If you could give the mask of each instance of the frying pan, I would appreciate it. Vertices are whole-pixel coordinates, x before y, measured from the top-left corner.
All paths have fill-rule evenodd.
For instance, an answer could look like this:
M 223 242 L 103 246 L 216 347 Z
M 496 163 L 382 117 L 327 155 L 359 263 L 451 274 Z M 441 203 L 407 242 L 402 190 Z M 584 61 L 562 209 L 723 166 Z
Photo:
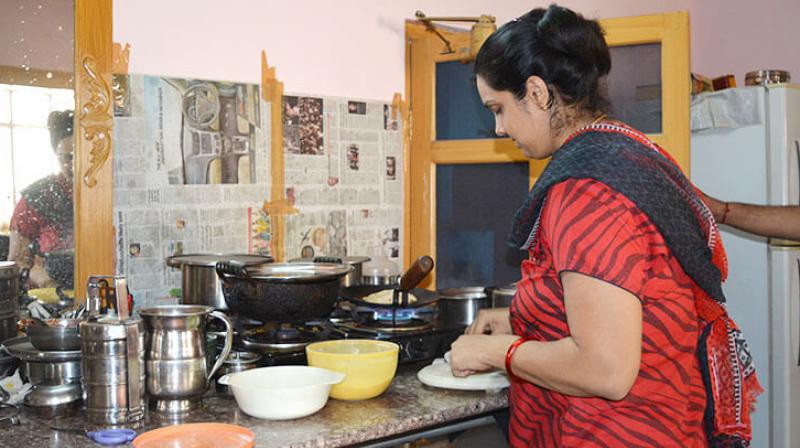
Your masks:
M 433 260 L 428 256 L 420 256 L 401 277 L 399 285 L 361 285 L 344 288 L 340 291 L 341 299 L 346 300 L 355 305 L 371 308 L 413 308 L 426 306 L 435 303 L 439 297 L 435 292 L 415 287 L 430 273 L 434 266 Z M 368 295 L 384 290 L 390 290 L 394 291 L 393 302 L 384 304 L 369 302 L 363 299 Z M 416 302 L 408 303 L 408 296 L 409 292 L 417 298 Z

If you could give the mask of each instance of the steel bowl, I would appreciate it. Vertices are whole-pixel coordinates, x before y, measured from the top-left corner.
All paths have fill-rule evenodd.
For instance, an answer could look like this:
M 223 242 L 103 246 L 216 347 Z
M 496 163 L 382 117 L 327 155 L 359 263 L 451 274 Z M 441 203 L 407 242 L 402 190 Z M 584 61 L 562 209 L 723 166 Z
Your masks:
M 78 325 L 81 319 L 50 319 L 37 321 L 33 319 L 25 319 L 20 322 L 23 325 L 32 345 L 37 349 L 43 351 L 71 351 L 80 350 L 80 340 L 78 332 Z

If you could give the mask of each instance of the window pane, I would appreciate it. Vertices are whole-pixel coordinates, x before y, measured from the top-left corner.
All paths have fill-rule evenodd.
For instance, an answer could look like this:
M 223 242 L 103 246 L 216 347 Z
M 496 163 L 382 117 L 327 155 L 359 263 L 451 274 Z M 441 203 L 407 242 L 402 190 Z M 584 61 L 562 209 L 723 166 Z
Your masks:
M 48 130 L 44 128 L 15 127 L 13 131 L 14 163 L 14 169 L 17 192 L 38 180 L 50 174 L 59 172 L 59 164 L 50 143 L 50 138 Z
M 70 89 L 50 89 L 51 99 L 51 110 L 56 110 L 60 111 L 67 110 L 74 110 L 75 101 L 74 96 L 74 91 Z
M 448 165 L 437 165 L 436 182 L 436 264 L 437 288 L 468 286 L 491 286 L 507 284 L 518 280 L 520 276 L 520 265 L 526 254 L 506 245 L 514 214 L 524 201 L 529 189 L 529 164 L 523 163 Z
M 10 115 L 10 93 L 8 89 L 4 86 L 0 84 L 0 124 L 6 124 L 10 123 L 11 116 Z
M 456 61 L 450 62 L 436 63 L 436 140 L 496 138 L 494 116 L 483 104 L 478 94 L 472 62 L 466 64 Z
M 662 133 L 662 91 L 661 68 L 661 44 L 644 44 L 642 45 L 618 46 L 610 48 L 612 63 L 612 68 L 608 78 L 608 97 L 612 106 L 612 116 L 646 133 Z
M 11 147 L 10 128 L 6 127 L 0 126 L 0 234 L 7 234 L 6 226 L 9 224 L 10 220 L 16 200 L 14 196 L 12 163 L 11 156 Z
M 50 110 L 50 99 L 46 89 L 36 88 L 28 88 L 24 89 L 16 88 L 12 92 L 11 96 L 13 115 L 12 117 L 15 124 L 19 125 L 38 126 L 45 127 L 47 123 L 47 117 Z

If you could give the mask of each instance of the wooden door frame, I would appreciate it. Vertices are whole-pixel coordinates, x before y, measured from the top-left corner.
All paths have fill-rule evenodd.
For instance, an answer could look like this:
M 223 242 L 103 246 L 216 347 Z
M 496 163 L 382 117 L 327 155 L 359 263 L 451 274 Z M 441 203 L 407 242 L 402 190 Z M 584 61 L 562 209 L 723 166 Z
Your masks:
M 429 255 L 436 260 L 436 164 L 492 163 L 530 162 L 529 178 L 531 186 L 547 164 L 547 160 L 527 160 L 509 138 L 435 141 L 435 71 L 437 62 L 462 60 L 469 51 L 469 31 L 441 26 L 436 27 L 452 43 L 455 54 L 443 55 L 445 45 L 418 21 L 407 21 L 405 25 L 406 45 L 406 97 L 408 101 L 409 143 L 404 149 L 404 231 L 403 256 L 406 266 L 420 255 Z M 600 20 L 609 46 L 661 43 L 662 109 L 662 133 L 649 135 L 672 154 L 688 176 L 690 131 L 689 125 L 690 85 L 689 58 L 689 21 L 687 12 L 661 14 Z M 435 270 L 421 286 L 435 288 Z
M 74 0 L 75 21 L 74 68 L 75 78 L 74 151 L 74 190 L 75 298 L 82 301 L 85 296 L 86 278 L 90 275 L 97 274 L 114 275 L 115 235 L 113 223 L 113 178 L 112 133 L 113 127 L 112 60 L 113 37 L 112 32 L 112 10 L 113 0 Z

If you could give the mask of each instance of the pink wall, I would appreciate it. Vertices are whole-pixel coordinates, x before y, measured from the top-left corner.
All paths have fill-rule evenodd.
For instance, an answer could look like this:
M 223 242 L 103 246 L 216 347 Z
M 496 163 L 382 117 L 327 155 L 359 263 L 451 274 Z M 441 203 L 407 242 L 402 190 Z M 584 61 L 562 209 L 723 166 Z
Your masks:
M 246 0 L 172 0 L 115 0 L 114 5 L 114 40 L 132 44 L 130 72 L 241 81 L 257 83 L 260 78 L 260 50 L 266 50 L 270 64 L 275 66 L 287 92 L 384 99 L 404 90 L 403 20 L 411 18 L 417 8 L 430 15 L 474 15 L 491 12 L 503 23 L 535 6 L 546 6 L 549 2 L 523 2 L 508 0 L 418 0 L 414 2 L 381 0 L 303 0 L 291 2 L 257 2 Z M 741 0 L 564 0 L 559 3 L 595 18 L 618 17 L 689 9 L 692 22 L 692 70 L 711 76 L 734 72 L 742 85 L 744 72 L 755 68 L 786 67 L 800 80 L 800 61 L 788 38 L 789 21 L 800 17 L 800 0 L 764 0 L 756 12 L 754 3 Z
M 182 1 L 144 0 L 115 0 L 114 5 L 114 40 L 120 42 L 129 42 L 132 47 L 130 72 L 255 82 L 260 80 L 260 50 L 266 50 L 270 64 L 277 66 L 279 79 L 284 81 L 286 91 L 380 99 L 389 99 L 394 92 L 404 92 L 404 19 L 413 18 L 415 9 L 422 9 L 427 15 L 463 15 L 494 14 L 501 24 L 535 6 L 549 4 L 501 0 L 418 0 L 414 2 L 381 0 L 306 0 L 290 2 L 256 2 L 245 0 L 204 0 Z M 677 0 L 666 5 L 656 0 L 574 0 L 561 2 L 592 17 L 611 17 L 688 9 L 689 0 Z
M 73 4 L 72 0 L 3 0 L 0 6 L 0 30 L 2 30 L 2 41 L 0 41 L 0 65 L 20 68 L 29 67 L 33 69 L 58 71 L 69 73 L 73 72 L 74 24 Z
M 729 73 L 735 75 L 740 86 L 744 84 L 745 72 L 757 69 L 777 68 L 789 70 L 793 76 L 793 82 L 800 83 L 800 48 L 796 33 L 790 33 L 791 29 L 797 29 L 800 18 L 800 0 L 763 0 L 759 2 L 740 0 L 696 0 L 691 2 L 692 64 L 693 71 L 710 76 L 716 76 Z

